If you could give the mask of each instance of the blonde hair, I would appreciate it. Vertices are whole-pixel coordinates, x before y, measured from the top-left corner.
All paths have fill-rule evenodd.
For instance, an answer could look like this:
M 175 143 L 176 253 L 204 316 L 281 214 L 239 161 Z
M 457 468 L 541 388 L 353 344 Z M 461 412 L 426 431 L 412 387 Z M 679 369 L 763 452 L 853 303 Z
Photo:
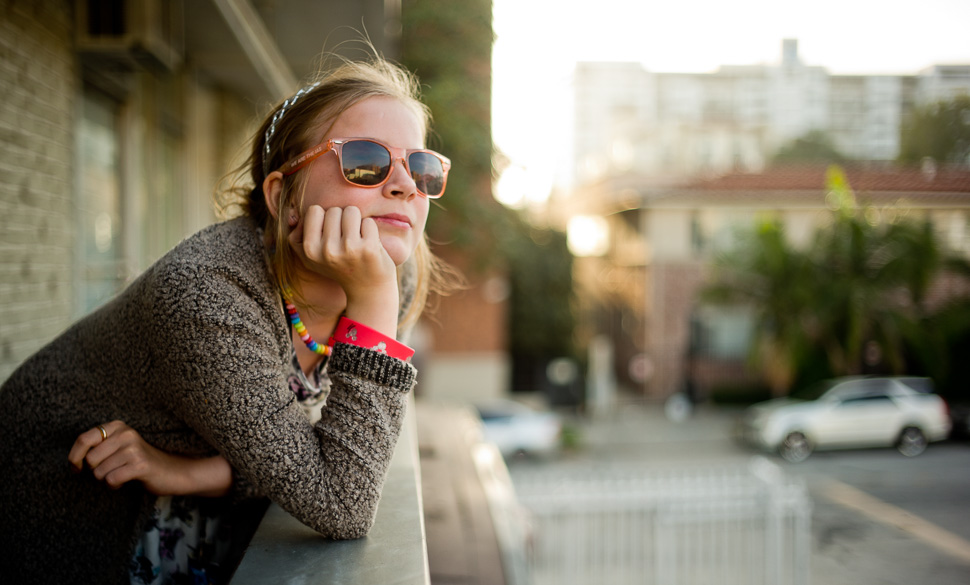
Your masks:
M 347 109 L 368 98 L 378 96 L 395 98 L 412 110 L 421 124 L 423 135 L 427 136 L 431 120 L 430 110 L 420 101 L 419 84 L 414 76 L 403 68 L 376 55 L 365 61 L 342 60 L 340 65 L 331 71 L 320 73 L 294 96 L 276 105 L 255 134 L 250 154 L 244 163 L 230 174 L 238 179 L 220 197 L 219 206 L 224 212 L 231 208 L 238 208 L 264 230 L 271 241 L 270 265 L 278 285 L 282 288 L 294 283 L 295 266 L 299 261 L 287 243 L 288 226 L 272 216 L 267 207 L 262 187 L 265 178 L 273 170 L 312 146 L 311 142 L 324 122 L 332 123 Z M 426 236 L 422 235 L 412 257 L 398 269 L 399 284 L 403 287 L 405 279 L 414 279 L 414 297 L 403 294 L 399 330 L 403 331 L 414 325 L 424 310 L 430 292 L 447 290 L 446 274 L 450 272 L 430 250 Z M 282 210 L 292 205 L 302 209 L 302 198 L 307 179 L 305 173 L 299 171 L 283 178 L 283 187 L 277 209 Z M 302 298 L 302 291 L 294 290 L 297 297 Z

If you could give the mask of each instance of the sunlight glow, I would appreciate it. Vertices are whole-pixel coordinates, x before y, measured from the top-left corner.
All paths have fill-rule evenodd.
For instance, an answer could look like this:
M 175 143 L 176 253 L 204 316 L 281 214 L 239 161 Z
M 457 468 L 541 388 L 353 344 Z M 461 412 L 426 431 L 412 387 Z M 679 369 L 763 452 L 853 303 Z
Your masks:
M 609 241 L 609 227 L 605 218 L 598 216 L 574 216 L 569 220 L 567 228 L 567 244 L 570 251 L 576 256 L 602 256 L 608 251 Z
M 535 172 L 518 165 L 514 165 L 509 167 L 504 171 L 499 179 L 495 189 L 495 196 L 498 201 L 506 206 L 519 209 L 527 207 L 531 204 L 540 203 L 548 198 L 551 187 L 551 173 Z

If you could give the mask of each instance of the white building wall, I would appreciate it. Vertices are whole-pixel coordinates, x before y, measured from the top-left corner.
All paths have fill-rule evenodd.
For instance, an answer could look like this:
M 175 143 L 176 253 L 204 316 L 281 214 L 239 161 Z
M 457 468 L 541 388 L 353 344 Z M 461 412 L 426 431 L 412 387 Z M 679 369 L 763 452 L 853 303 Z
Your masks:
M 870 76 L 865 78 L 865 107 L 864 152 L 868 154 L 867 158 L 879 160 L 892 160 L 898 155 L 900 143 L 900 130 L 902 119 L 902 82 L 899 76 Z
M 866 117 L 866 78 L 862 76 L 840 76 L 831 80 L 830 87 L 830 126 L 828 132 L 836 148 L 848 157 L 861 159 L 866 158 L 865 127 Z
M 691 242 L 690 238 L 691 210 L 685 209 L 653 209 L 647 216 L 648 233 L 651 234 L 650 240 L 652 255 L 652 262 L 668 262 L 686 260 L 691 258 Z
M 970 93 L 970 66 L 935 66 L 915 76 L 832 76 L 822 67 L 806 66 L 798 60 L 792 43 L 788 43 L 785 64 L 759 66 L 726 66 L 710 74 L 649 73 L 636 63 L 582 63 L 576 71 L 576 181 L 590 181 L 614 170 L 660 175 L 682 175 L 761 170 L 779 147 L 816 129 L 826 133 L 840 151 L 852 158 L 864 160 L 893 160 L 898 155 L 900 124 L 908 106 Z
M 917 77 L 917 86 L 916 95 L 919 103 L 931 103 L 942 100 L 949 100 L 961 95 L 965 96 L 970 95 L 970 64 L 966 65 L 937 65 L 921 71 Z
M 577 178 L 580 182 L 594 180 L 612 169 L 629 170 L 640 164 L 650 164 L 652 153 L 638 149 L 639 145 L 650 141 L 645 139 L 655 122 L 654 79 L 637 63 L 588 63 L 578 65 L 575 75 L 576 106 L 574 154 Z

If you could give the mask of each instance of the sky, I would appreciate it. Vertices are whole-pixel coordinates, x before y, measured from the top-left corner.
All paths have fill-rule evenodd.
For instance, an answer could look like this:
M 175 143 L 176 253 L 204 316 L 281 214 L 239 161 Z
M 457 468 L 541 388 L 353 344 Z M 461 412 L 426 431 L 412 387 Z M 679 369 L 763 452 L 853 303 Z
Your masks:
M 636 61 L 652 72 L 712 72 L 720 66 L 779 63 L 783 38 L 797 38 L 800 59 L 807 65 L 821 66 L 834 74 L 913 74 L 933 64 L 970 63 L 970 0 L 817 0 L 797 2 L 778 0 L 493 0 L 493 25 L 496 37 L 493 53 L 493 137 L 497 147 L 509 160 L 509 169 L 498 185 L 499 199 L 517 206 L 525 199 L 544 200 L 569 160 L 571 86 L 570 79 L 575 63 L 583 61 Z

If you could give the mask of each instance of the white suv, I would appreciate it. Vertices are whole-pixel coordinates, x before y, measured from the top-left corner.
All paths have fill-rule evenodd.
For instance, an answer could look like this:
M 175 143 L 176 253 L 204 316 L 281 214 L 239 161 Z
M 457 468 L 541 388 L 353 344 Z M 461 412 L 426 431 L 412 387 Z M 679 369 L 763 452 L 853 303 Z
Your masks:
M 796 462 L 806 459 L 813 450 L 845 448 L 894 446 L 904 455 L 913 456 L 923 453 L 929 442 L 947 439 L 951 426 L 947 404 L 932 391 L 932 382 L 927 378 L 901 377 L 848 377 L 826 381 L 807 392 L 757 404 L 746 410 L 741 422 L 741 437 L 747 442 L 778 453 L 788 461 Z

